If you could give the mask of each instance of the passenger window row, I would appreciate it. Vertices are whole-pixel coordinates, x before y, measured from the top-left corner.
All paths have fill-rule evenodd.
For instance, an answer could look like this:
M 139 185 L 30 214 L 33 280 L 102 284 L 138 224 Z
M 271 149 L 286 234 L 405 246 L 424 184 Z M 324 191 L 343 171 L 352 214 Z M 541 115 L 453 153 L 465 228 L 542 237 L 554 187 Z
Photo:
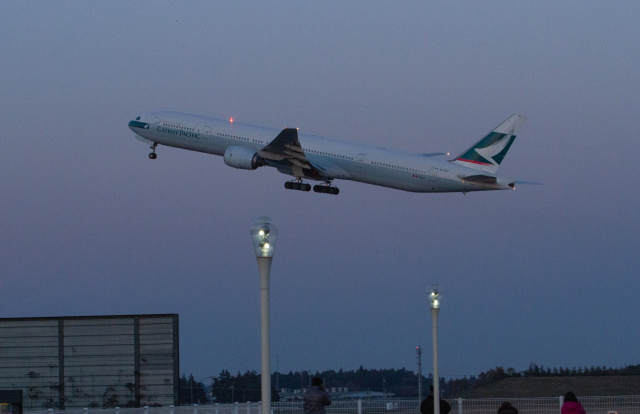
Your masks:
M 404 167 L 400 167 L 392 164 L 384 163 L 372 161 L 371 164 L 383 167 L 390 168 L 398 169 L 398 170 L 417 173 L 422 174 L 426 174 L 426 172 L 421 170 Z

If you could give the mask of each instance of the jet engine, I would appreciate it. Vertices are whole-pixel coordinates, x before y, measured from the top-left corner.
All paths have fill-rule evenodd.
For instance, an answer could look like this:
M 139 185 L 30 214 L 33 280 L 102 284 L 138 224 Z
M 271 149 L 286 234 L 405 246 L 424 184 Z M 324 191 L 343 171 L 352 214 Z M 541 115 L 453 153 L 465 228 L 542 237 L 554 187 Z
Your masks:
M 244 147 L 236 146 L 228 146 L 224 154 L 224 160 L 225 164 L 238 169 L 254 170 L 261 166 L 267 165 L 266 164 L 265 160 L 261 157 L 253 150 Z

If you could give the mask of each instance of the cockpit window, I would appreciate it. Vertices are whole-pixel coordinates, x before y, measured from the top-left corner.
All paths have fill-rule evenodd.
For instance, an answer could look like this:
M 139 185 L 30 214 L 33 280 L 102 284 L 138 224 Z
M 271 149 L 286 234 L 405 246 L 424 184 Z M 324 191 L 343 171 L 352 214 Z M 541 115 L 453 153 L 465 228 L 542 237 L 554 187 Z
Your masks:
M 142 118 L 139 116 L 135 118 L 137 119 L 135 120 L 139 120 L 138 121 Z

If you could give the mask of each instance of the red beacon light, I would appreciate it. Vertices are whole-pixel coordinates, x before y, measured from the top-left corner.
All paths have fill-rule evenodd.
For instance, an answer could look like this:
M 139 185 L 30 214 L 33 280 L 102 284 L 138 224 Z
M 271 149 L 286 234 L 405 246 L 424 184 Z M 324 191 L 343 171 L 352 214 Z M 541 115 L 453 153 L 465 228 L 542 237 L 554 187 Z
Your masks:
M 229 120 L 230 123 L 233 123 L 233 119 L 232 116 Z

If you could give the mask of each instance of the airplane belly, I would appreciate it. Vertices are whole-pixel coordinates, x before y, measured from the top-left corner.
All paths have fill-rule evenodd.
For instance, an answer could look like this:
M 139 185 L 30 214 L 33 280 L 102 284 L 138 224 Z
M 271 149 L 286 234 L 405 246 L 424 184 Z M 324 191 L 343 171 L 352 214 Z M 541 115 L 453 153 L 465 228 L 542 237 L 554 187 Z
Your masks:
M 418 175 L 403 171 L 395 171 L 384 168 L 371 168 L 367 175 L 359 179 L 353 178 L 357 181 L 363 182 L 375 185 L 397 189 L 412 192 L 430 192 L 435 191 L 436 186 L 427 184 L 424 176 L 419 177 Z
M 136 139 L 140 141 L 150 145 L 154 142 L 137 133 L 134 136 Z
M 347 180 L 352 179 L 352 175 L 346 170 L 340 166 L 335 163 L 319 162 L 318 165 L 322 172 L 328 176 L 338 179 L 345 179 Z

